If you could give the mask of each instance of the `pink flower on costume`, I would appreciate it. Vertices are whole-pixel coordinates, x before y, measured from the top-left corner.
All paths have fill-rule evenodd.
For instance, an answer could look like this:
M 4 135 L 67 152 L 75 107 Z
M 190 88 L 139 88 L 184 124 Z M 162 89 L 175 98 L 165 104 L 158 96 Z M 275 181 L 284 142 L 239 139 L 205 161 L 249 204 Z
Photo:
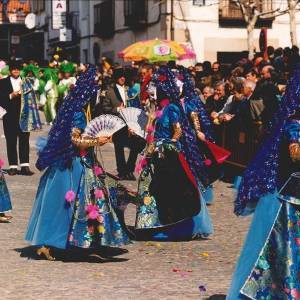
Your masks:
M 155 116 L 156 118 L 160 118 L 162 115 L 162 110 L 159 110 L 155 112 Z
M 163 108 L 167 106 L 170 102 L 170 100 L 166 98 L 167 99 L 162 99 L 160 102 L 160 106 Z
M 93 210 L 88 214 L 88 218 L 92 220 L 96 220 L 99 216 L 99 215 L 98 211 L 94 210 Z
M 300 238 L 295 238 L 295 243 L 296 241 L 297 246 L 300 246 Z
M 73 202 L 75 199 L 75 195 L 74 191 L 70 190 L 65 194 L 65 200 L 69 203 Z
M 205 167 L 206 166 L 210 166 L 212 163 L 213 162 L 209 159 L 205 159 L 204 162 Z
M 86 210 L 88 217 L 88 219 L 94 220 L 98 218 L 99 214 L 98 211 L 98 207 L 96 205 L 90 204 L 86 206 Z
M 146 139 L 147 143 L 150 144 L 154 142 L 154 138 L 153 135 L 148 135 Z
M 103 169 L 102 168 L 98 166 L 94 166 L 93 171 L 94 169 L 94 174 L 97 176 L 101 175 L 102 173 L 103 175 Z
M 104 196 L 104 194 L 102 190 L 100 189 L 96 189 L 94 193 L 97 200 L 98 199 L 105 197 Z
M 147 127 L 147 131 L 148 133 L 152 133 L 154 131 L 154 127 L 151 125 Z
M 139 174 L 140 174 L 142 170 L 147 164 L 147 160 L 146 158 L 142 158 L 139 162 L 136 168 L 136 172 Z
M 5 163 L 4 160 L 0 159 L 0 169 L 2 169 Z
M 297 300 L 300 299 L 300 292 L 297 288 L 293 288 L 291 291 L 291 296 L 294 297 L 292 298 Z

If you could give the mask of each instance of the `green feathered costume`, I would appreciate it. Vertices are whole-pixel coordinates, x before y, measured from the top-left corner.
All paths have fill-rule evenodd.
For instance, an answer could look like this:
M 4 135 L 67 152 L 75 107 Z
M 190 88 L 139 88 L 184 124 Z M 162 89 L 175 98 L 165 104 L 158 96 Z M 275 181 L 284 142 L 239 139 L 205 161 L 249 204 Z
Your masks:
M 41 98 L 40 103 L 44 105 L 44 112 L 47 124 L 51 124 L 53 122 L 56 116 L 56 105 L 58 98 L 58 92 L 57 85 L 58 77 L 57 72 L 55 69 L 49 68 L 45 68 L 41 70 L 43 74 L 40 81 L 39 89 L 41 93 Z

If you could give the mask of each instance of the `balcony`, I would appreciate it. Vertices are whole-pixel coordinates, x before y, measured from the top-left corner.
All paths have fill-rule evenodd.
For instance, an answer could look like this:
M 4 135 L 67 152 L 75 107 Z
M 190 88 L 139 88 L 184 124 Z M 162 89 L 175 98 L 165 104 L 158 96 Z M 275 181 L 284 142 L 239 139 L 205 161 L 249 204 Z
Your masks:
M 7 1 L 1 1 L 0 4 L 0 24 L 24 24 L 25 20 L 25 17 L 31 12 L 30 5 L 30 0 L 11 0 Z
M 219 0 L 219 23 L 220 27 L 245 27 L 246 25 L 241 11 L 237 4 L 230 0 Z M 272 11 L 272 1 L 267 1 L 253 0 L 257 2 L 257 8 L 262 12 L 267 12 Z M 266 27 L 271 27 L 274 19 L 273 17 L 269 17 L 266 15 L 263 19 L 259 19 L 256 25 L 257 28 Z

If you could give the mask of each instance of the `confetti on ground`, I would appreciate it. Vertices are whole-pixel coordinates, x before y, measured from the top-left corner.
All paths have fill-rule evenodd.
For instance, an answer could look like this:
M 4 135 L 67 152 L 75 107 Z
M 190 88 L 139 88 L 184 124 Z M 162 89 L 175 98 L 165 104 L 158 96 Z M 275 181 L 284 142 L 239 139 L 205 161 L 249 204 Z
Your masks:
M 200 253 L 200 255 L 204 257 L 209 257 L 209 254 L 206 252 Z
M 199 291 L 202 292 L 206 292 L 207 291 L 205 286 L 204 285 L 200 285 L 199 287 Z
M 161 248 L 161 244 L 160 243 L 150 242 L 146 242 L 145 245 L 148 246 L 154 246 L 158 248 Z

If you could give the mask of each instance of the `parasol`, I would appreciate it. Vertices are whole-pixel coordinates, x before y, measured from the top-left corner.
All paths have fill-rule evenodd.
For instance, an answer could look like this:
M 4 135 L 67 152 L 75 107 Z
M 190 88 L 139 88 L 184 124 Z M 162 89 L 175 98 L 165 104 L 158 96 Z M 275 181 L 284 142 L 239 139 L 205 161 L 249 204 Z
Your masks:
M 195 55 L 193 51 L 185 46 L 174 41 L 168 40 L 152 39 L 154 40 L 141 41 L 133 44 L 129 46 L 119 53 L 119 57 L 124 59 L 124 61 L 139 61 L 146 60 L 152 63 L 155 62 L 166 61 L 179 60 L 194 57 Z

